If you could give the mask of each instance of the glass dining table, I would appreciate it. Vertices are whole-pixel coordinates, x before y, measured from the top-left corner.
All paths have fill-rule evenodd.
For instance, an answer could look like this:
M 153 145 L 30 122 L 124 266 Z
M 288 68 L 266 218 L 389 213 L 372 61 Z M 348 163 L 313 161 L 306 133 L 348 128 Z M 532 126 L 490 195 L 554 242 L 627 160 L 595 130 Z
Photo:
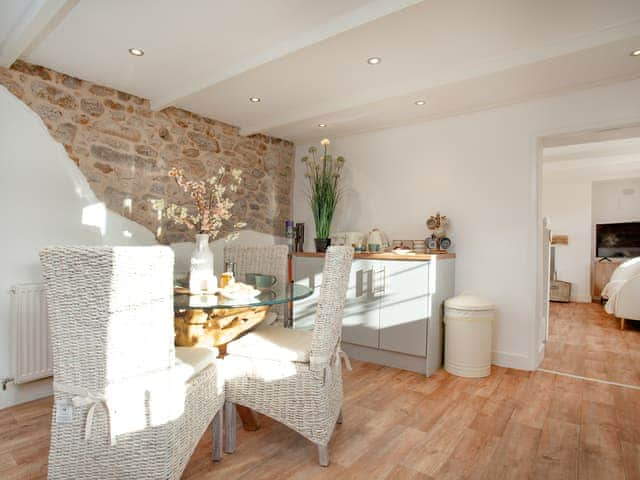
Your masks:
M 192 294 L 183 285 L 177 284 L 174 291 L 175 346 L 204 347 L 217 347 L 222 357 L 226 352 L 226 344 L 255 327 L 268 318 L 270 307 L 305 299 L 313 294 L 313 289 L 299 284 L 275 285 L 268 288 L 260 289 L 260 293 L 254 297 L 234 299 L 226 297 L 220 293 Z M 245 430 L 257 430 L 260 426 L 256 415 L 247 407 L 237 406 L 237 410 L 242 420 Z
M 296 283 L 283 286 L 279 286 L 275 285 L 265 289 L 260 289 L 261 293 L 254 297 L 236 299 L 224 297 L 221 293 L 207 294 L 189 294 L 184 287 L 177 286 L 174 295 L 174 306 L 176 310 L 192 310 L 196 309 L 210 311 L 226 309 L 247 308 L 269 306 L 287 303 L 303 299 L 312 295 L 313 289 Z
M 174 294 L 176 346 L 190 346 L 217 347 L 224 356 L 226 344 L 245 332 L 252 329 L 268 317 L 270 307 L 289 303 L 309 297 L 313 293 L 313 289 L 299 284 L 289 284 L 259 289 L 260 293 L 254 297 L 236 298 L 225 297 L 222 293 L 198 294 L 190 294 L 186 288 L 177 285 Z

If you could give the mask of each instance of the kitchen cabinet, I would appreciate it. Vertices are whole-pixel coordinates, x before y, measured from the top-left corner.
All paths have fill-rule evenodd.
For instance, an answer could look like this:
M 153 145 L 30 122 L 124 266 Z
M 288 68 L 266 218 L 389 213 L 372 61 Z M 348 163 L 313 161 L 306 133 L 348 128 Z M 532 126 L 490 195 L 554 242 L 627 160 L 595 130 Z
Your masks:
M 382 254 L 373 259 L 355 257 L 351 269 L 343 319 L 343 349 L 354 358 L 420 372 L 429 375 L 439 368 L 442 362 L 442 306 L 445 299 L 453 295 L 454 272 L 452 255 L 440 259 L 435 255 L 429 256 L 429 260 L 400 260 L 393 254 Z M 305 284 L 315 289 L 313 297 L 294 304 L 294 328 L 311 329 L 313 324 L 319 291 L 322 280 L 323 256 L 305 254 L 305 256 L 294 256 L 294 281 Z
M 344 342 L 375 348 L 379 347 L 380 298 L 375 290 L 374 284 L 375 278 L 375 263 L 367 260 L 354 260 L 351 271 L 349 285 L 343 318 L 343 328 L 342 337 Z
M 380 298 L 374 293 L 374 263 L 366 260 L 354 260 L 351 269 L 343 317 L 343 341 L 368 347 L 379 348 L 379 330 Z M 313 326 L 319 291 L 322 281 L 323 258 L 311 257 L 307 258 L 294 258 L 294 281 L 314 288 L 314 294 L 306 300 L 295 302 L 293 316 L 294 328 L 305 329 L 311 329 Z
M 379 345 L 381 349 L 393 351 L 420 356 L 427 356 L 426 346 L 427 330 L 429 314 L 429 270 L 431 266 L 430 262 L 396 261 L 380 261 L 378 266 L 377 275 L 382 276 L 383 290 L 381 297 L 380 324 L 380 336 Z

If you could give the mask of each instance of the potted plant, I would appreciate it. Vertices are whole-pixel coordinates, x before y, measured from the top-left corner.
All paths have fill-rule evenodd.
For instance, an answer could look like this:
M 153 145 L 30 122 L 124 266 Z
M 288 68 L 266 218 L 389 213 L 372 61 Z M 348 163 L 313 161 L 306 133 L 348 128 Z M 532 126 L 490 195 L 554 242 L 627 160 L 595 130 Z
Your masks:
M 328 152 L 329 139 L 323 139 L 321 143 L 323 151 L 318 159 L 318 149 L 314 145 L 309 148 L 310 157 L 306 156 L 300 160 L 306 165 L 307 171 L 305 175 L 309 183 L 309 200 L 314 219 L 316 233 L 315 244 L 317 252 L 325 252 L 330 243 L 330 229 L 335 209 L 340 198 L 339 180 L 341 175 L 341 170 L 346 160 L 341 155 L 334 159 Z
M 231 209 L 234 204 L 227 196 L 227 189 L 231 192 L 236 192 L 241 182 L 241 170 L 235 169 L 231 170 L 230 176 L 224 167 L 220 167 L 216 175 L 207 180 L 194 181 L 185 179 L 183 170 L 174 167 L 168 173 L 185 192 L 189 194 L 196 208 L 195 212 L 190 211 L 187 207 L 170 204 L 167 210 L 167 217 L 175 222 L 196 230 L 196 247 L 191 257 L 190 266 L 189 288 L 192 293 L 200 293 L 204 291 L 211 291 L 217 289 L 217 281 L 213 269 L 214 260 L 212 251 L 209 247 L 209 241 L 216 238 L 226 222 L 232 218 Z M 243 222 L 236 222 L 232 227 L 238 229 L 247 225 Z M 238 232 L 233 232 L 228 238 L 235 236 Z

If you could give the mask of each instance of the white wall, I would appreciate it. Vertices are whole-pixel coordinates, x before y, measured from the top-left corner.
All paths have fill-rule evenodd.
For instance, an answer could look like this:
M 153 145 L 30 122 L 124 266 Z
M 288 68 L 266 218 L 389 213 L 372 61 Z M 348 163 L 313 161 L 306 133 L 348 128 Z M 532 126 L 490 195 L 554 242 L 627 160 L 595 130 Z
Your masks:
M 640 221 L 640 178 L 626 178 L 622 179 L 605 181 L 598 181 L 593 183 L 593 224 Z
M 550 218 L 552 233 L 559 235 L 568 235 L 569 239 L 568 245 L 555 245 L 556 255 L 556 270 L 559 280 L 567 281 L 572 283 L 571 301 L 580 302 L 591 302 L 590 274 L 592 254 L 591 246 L 592 240 L 591 211 L 591 182 L 567 183 L 550 183 L 544 182 L 542 192 L 542 215 Z
M 4 88 L 0 87 L 0 220 L 3 230 L 0 240 L 0 360 L 0 378 L 10 377 L 9 298 L 8 291 L 12 285 L 41 281 L 38 253 L 41 248 L 54 244 L 155 244 L 154 234 L 139 225 L 109 211 L 97 200 L 80 171 L 67 155 L 62 146 L 54 141 L 39 117 Z M 50 381 L 45 380 L 20 386 L 10 384 L 6 392 L 0 391 L 0 408 L 50 394 Z M 131 237 L 123 235 L 124 230 L 130 233 Z
M 552 134 L 585 130 L 640 121 L 639 80 L 635 80 L 511 106 L 419 124 L 339 138 L 332 141 L 332 153 L 347 156 L 346 184 L 348 188 L 334 223 L 334 231 L 367 230 L 375 226 L 382 228 L 393 238 L 420 238 L 426 236 L 425 219 L 438 210 L 452 218 L 452 237 L 457 255 L 456 266 L 456 292 L 473 291 L 493 299 L 498 307 L 498 319 L 495 325 L 494 358 L 499 365 L 533 369 L 539 359 L 538 323 L 542 317 L 541 222 L 538 194 L 541 185 L 541 169 L 538 159 L 540 137 Z M 304 194 L 304 173 L 298 160 L 307 151 L 307 146 L 299 146 L 297 151 L 296 174 L 294 197 L 295 221 L 305 221 L 309 230 L 307 248 L 312 250 L 313 222 Z
M 114 245 L 150 245 L 156 243 L 154 235 L 147 229 L 106 209 L 97 199 L 80 171 L 67 155 L 62 146 L 54 141 L 40 118 L 22 102 L 0 86 L 0 221 L 3 228 L 0 243 L 0 380 L 12 376 L 10 364 L 11 348 L 9 333 L 9 290 L 12 285 L 42 281 L 38 255 L 40 249 L 51 244 Z M 49 379 L 22 385 L 9 384 L 6 391 L 0 390 L 0 409 L 51 394 L 51 383 Z M 235 242 L 246 244 L 264 244 L 283 243 L 284 239 L 252 231 L 243 231 Z M 172 246 L 176 254 L 176 272 L 186 272 L 194 243 L 180 243 Z M 214 252 L 217 272 L 222 270 L 224 240 L 218 240 L 211 245 Z

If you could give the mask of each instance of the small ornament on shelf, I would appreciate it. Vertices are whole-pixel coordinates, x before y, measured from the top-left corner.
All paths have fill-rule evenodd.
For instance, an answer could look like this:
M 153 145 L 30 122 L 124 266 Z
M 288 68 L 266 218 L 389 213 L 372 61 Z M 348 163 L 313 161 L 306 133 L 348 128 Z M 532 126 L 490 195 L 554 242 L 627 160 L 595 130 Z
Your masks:
M 431 235 L 425 239 L 425 245 L 430 250 L 441 250 L 445 252 L 451 247 L 451 240 L 447 235 L 447 230 L 449 226 L 449 220 L 447 216 L 443 216 L 438 211 L 435 216 L 430 216 L 426 223 L 427 228 L 431 231 Z

